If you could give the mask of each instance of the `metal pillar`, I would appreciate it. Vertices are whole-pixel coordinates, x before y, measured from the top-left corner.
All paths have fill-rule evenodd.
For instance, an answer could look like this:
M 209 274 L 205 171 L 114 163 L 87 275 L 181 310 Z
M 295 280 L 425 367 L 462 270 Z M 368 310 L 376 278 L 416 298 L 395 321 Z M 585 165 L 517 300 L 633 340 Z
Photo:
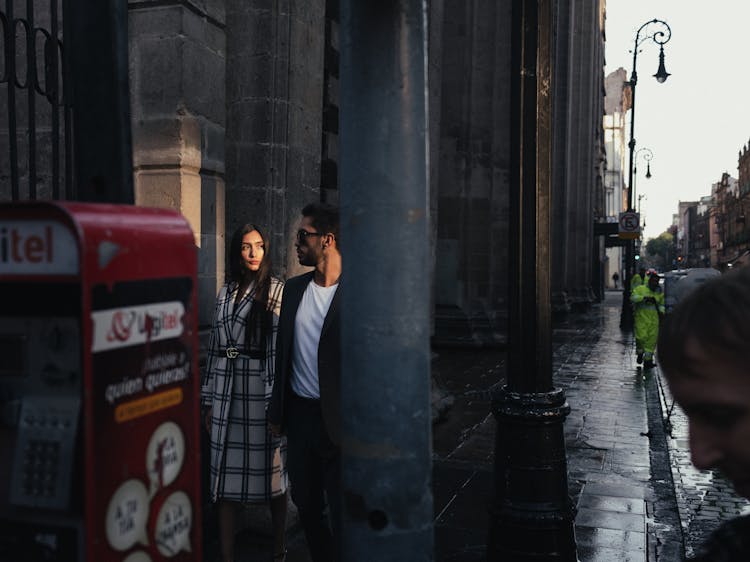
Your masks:
M 132 160 L 132 141 L 130 117 L 128 73 L 127 3 L 119 0 L 66 0 L 64 7 L 65 36 L 70 53 L 66 63 L 72 76 L 72 98 L 74 126 L 74 153 L 76 184 L 71 199 L 97 202 L 134 203 Z
M 635 272 L 634 259 L 634 247 L 635 241 L 631 239 L 626 241 L 625 266 L 625 273 L 623 281 L 623 298 L 620 321 L 620 327 L 624 330 L 632 330 L 634 321 L 632 307 L 630 302 L 631 290 L 630 286 L 631 280 Z M 633 211 L 633 203 L 634 181 L 633 177 L 634 159 L 634 150 L 636 143 L 634 136 L 636 89 L 637 80 L 636 65 L 638 41 L 636 37 L 636 47 L 633 54 L 633 68 L 630 81 L 631 91 L 631 113 L 629 151 L 628 183 L 627 200 L 627 211 Z
M 427 138 L 426 105 L 425 33 L 426 7 L 422 0 L 393 0 L 388 2 L 341 0 L 341 80 L 340 193 L 343 266 L 342 290 L 342 481 L 343 487 L 342 560 L 373 561 L 393 560 L 432 561 L 433 540 L 431 480 L 431 443 L 429 309 L 429 224 L 426 150 Z
M 569 410 L 563 391 L 553 387 L 552 375 L 550 283 L 550 204 L 552 117 L 552 0 L 513 0 L 511 67 L 511 142 L 509 303 L 510 307 L 508 373 L 508 383 L 493 399 L 493 411 L 498 423 L 495 454 L 495 494 L 491 511 L 487 559 L 491 561 L 563 560 L 575 562 L 574 508 L 568 493 L 563 422 Z

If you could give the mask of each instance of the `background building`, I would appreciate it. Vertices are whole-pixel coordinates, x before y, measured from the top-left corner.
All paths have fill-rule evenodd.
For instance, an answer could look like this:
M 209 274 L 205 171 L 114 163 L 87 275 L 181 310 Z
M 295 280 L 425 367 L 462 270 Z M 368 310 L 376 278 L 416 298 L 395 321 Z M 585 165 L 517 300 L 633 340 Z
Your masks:
M 723 270 L 729 267 L 731 263 L 741 257 L 744 221 L 738 180 L 725 172 L 715 189 L 714 206 L 714 218 L 717 235 L 717 258 L 714 267 Z
M 688 265 L 692 267 L 710 267 L 710 256 L 711 252 L 710 239 L 710 211 L 713 205 L 712 197 L 709 195 L 701 198 L 695 208 L 693 220 L 691 222 L 691 232 L 689 238 L 692 242 L 692 247 L 689 253 L 689 261 Z
M 627 148 L 625 122 L 625 115 L 628 109 L 629 91 L 627 80 L 627 72 L 621 67 L 607 76 L 605 80 L 604 116 L 603 120 L 606 161 L 606 171 L 604 177 L 606 223 L 617 224 L 620 213 L 627 208 L 627 194 L 625 180 L 627 169 Z M 622 280 L 624 274 L 623 259 L 623 248 L 619 246 L 610 246 L 606 250 L 605 280 L 608 286 L 613 287 L 612 274 L 616 271 Z M 620 241 L 615 237 L 607 237 L 613 242 Z

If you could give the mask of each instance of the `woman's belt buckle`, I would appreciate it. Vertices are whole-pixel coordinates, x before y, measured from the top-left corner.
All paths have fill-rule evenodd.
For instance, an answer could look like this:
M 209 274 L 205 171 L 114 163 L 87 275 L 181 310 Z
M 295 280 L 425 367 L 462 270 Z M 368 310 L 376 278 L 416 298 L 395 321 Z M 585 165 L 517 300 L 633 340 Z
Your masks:
M 240 355 L 238 348 L 237 348 L 233 346 L 227 348 L 225 354 L 226 352 L 226 357 L 230 359 L 234 359 Z

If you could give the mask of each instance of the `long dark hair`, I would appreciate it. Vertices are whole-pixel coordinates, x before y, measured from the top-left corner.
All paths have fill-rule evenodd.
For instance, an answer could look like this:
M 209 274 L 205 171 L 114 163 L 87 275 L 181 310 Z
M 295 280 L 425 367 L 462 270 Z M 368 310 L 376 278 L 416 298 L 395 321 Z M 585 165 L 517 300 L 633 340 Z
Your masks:
M 238 285 L 237 299 L 241 299 L 250 283 L 254 280 L 256 285 L 253 301 L 248 314 L 245 330 L 245 352 L 253 358 L 264 358 L 267 338 L 272 328 L 272 312 L 269 308 L 269 296 L 271 281 L 272 263 L 268 239 L 262 229 L 255 224 L 248 223 L 235 230 L 230 243 L 229 270 L 229 279 Z M 263 240 L 264 248 L 264 254 L 257 272 L 250 271 L 245 265 L 242 258 L 242 240 L 245 235 L 256 230 Z

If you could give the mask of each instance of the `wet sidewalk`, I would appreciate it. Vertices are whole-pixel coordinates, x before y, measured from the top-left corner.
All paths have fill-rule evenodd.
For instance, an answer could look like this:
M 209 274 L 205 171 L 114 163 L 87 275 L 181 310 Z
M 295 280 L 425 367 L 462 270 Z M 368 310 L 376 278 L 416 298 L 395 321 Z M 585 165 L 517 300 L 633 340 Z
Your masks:
M 676 504 L 670 475 L 669 460 L 661 416 L 656 370 L 644 371 L 636 365 L 633 335 L 621 332 L 619 325 L 622 296 L 618 293 L 608 293 L 604 303 L 595 307 L 587 320 L 593 323 L 585 335 L 575 335 L 557 351 L 555 381 L 565 389 L 571 411 L 565 425 L 570 491 L 577 499 L 576 536 L 580 562 L 612 560 L 642 561 L 649 560 L 681 560 L 683 550 Z
M 577 507 L 576 536 L 580 562 L 681 560 L 683 547 L 655 371 L 646 374 L 636 368 L 632 336 L 619 330 L 621 292 L 610 292 L 604 302 L 585 314 L 573 314 L 564 322 L 555 325 L 553 337 L 554 384 L 563 387 L 572 410 L 565 423 L 570 495 Z M 485 560 L 489 510 L 491 499 L 495 421 L 489 411 L 491 390 L 505 381 L 504 358 L 486 351 L 437 350 L 440 356 L 432 368 L 456 398 L 446 425 L 439 424 L 434 427 L 434 460 L 436 561 L 477 562 Z M 462 425 L 463 430 L 457 434 L 451 423 Z M 457 422 L 469 413 L 469 418 L 465 424 Z
M 690 466 L 684 416 L 676 408 L 670 417 L 671 427 L 663 422 L 672 400 L 661 383 L 658 368 L 646 373 L 636 368 L 633 337 L 620 331 L 619 323 L 622 293 L 608 291 L 605 301 L 584 314 L 571 314 L 564 322 L 556 324 L 553 335 L 554 384 L 563 387 L 572 410 L 565 423 L 569 492 L 577 508 L 576 533 L 579 562 L 602 562 L 681 561 L 719 523 L 748 508 L 746 500 L 738 499 L 718 475 L 697 472 Z M 433 425 L 433 488 L 435 515 L 435 539 L 434 560 L 441 562 L 485 562 L 493 475 L 495 422 L 490 410 L 492 392 L 505 382 L 505 352 L 499 349 L 440 349 L 434 349 L 433 377 L 453 401 L 442 420 Z M 250 516 L 250 528 L 237 536 L 238 562 L 269 559 L 270 547 L 270 520 L 259 510 Z M 300 528 L 292 517 L 289 533 L 289 562 L 309 562 Z M 218 546 L 209 529 L 205 561 L 218 560 Z

